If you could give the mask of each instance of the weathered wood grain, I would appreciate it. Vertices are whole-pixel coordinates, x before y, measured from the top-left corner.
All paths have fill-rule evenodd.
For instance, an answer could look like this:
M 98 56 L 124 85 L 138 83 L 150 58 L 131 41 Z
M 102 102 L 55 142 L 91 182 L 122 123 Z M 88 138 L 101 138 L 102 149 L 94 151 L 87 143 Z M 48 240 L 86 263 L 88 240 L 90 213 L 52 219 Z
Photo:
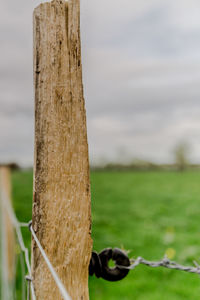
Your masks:
M 39 5 L 34 12 L 34 72 L 35 94 L 35 148 L 34 171 L 33 208 L 33 227 L 47 254 L 67 290 L 73 299 L 88 299 L 88 267 L 90 259 L 92 245 L 90 228 L 91 224 L 90 199 L 90 190 L 86 118 L 83 94 L 80 37 L 80 5 L 79 0 L 72 0 L 68 2 L 61 0 L 56 0 Z M 58 300 L 62 298 L 44 262 L 36 245 L 33 240 L 32 247 L 32 268 L 37 300 Z

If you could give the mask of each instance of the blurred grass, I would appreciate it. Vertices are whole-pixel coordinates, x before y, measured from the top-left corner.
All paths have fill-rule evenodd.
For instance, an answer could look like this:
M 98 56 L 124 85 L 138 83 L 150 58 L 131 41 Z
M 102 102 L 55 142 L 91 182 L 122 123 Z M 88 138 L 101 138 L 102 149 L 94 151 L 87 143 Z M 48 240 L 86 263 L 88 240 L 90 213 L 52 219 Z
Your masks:
M 92 211 L 93 219 L 92 234 L 94 242 L 94 249 L 99 251 L 107 247 L 120 247 L 130 250 L 130 257 L 142 256 L 147 259 L 158 260 L 167 252 L 173 259 L 185 264 L 192 264 L 193 260 L 200 262 L 200 226 L 199 222 L 200 210 L 200 172 L 186 172 L 182 173 L 172 172 L 93 172 L 91 176 L 92 198 Z M 189 299 L 194 300 L 199 299 L 200 291 L 200 280 L 199 276 L 182 272 L 163 269 L 159 268 L 151 269 L 145 266 L 139 266 L 123 280 L 114 283 L 91 277 L 89 283 L 91 300 L 116 299 L 160 300 Z M 27 171 L 13 173 L 13 196 L 15 211 L 20 221 L 27 221 L 31 220 L 32 178 L 32 172 Z M 26 228 L 23 232 L 27 245 L 30 245 L 30 234 Z M 18 290 L 18 299 L 20 299 L 20 274 L 18 274 L 17 286 Z

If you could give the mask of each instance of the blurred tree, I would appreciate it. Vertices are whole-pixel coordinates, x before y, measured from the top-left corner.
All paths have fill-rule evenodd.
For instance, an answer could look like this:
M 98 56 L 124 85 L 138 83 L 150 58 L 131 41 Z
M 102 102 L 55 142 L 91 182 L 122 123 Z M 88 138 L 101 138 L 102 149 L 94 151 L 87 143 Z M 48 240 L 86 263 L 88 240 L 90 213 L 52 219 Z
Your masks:
M 183 171 L 188 167 L 189 163 L 188 154 L 189 154 L 189 150 L 190 148 L 188 143 L 184 142 L 180 142 L 175 148 L 174 155 L 175 153 L 175 161 L 177 168 L 179 171 Z

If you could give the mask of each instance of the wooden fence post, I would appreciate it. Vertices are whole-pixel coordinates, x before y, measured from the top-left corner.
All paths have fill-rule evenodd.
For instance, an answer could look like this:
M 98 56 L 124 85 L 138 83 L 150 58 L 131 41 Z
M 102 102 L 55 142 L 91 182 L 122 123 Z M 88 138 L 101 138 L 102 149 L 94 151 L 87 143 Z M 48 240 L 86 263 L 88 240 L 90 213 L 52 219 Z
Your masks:
M 1 260 L 2 280 L 1 295 L 2 299 L 13 299 L 14 295 L 12 295 L 15 272 L 15 234 L 12 222 L 8 213 L 6 209 L 6 201 L 11 201 L 11 172 L 9 167 L 5 166 L 0 168 L 0 199 L 1 229 Z M 8 206 L 12 205 L 10 202 Z
M 83 300 L 88 299 L 88 269 L 92 247 L 91 233 L 90 190 L 88 154 L 85 108 L 83 94 L 80 40 L 80 5 L 79 0 L 55 0 L 39 5 L 34 12 L 34 72 L 35 94 L 35 148 L 34 171 L 33 208 L 33 228 L 47 255 L 71 297 L 75 300 Z M 58 289 L 54 282 L 34 241 L 32 241 L 32 267 L 34 283 L 37 300 L 58 300 L 62 298 Z

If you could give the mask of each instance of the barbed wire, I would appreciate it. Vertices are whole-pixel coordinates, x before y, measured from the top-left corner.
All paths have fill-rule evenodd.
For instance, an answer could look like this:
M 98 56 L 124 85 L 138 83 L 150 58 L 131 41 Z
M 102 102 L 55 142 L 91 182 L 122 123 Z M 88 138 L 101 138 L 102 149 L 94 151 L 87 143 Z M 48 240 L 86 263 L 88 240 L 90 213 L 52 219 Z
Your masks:
M 151 267 L 155 268 L 157 267 L 161 267 L 183 271 L 191 273 L 195 273 L 200 275 L 200 266 L 195 260 L 194 263 L 195 267 L 189 266 L 184 266 L 172 261 L 165 256 L 164 258 L 159 261 L 149 261 L 141 257 L 139 257 L 136 259 L 132 259 L 133 262 L 134 263 L 129 266 L 123 266 L 117 265 L 118 268 L 123 269 L 133 270 L 134 269 L 139 265 L 142 264 Z

